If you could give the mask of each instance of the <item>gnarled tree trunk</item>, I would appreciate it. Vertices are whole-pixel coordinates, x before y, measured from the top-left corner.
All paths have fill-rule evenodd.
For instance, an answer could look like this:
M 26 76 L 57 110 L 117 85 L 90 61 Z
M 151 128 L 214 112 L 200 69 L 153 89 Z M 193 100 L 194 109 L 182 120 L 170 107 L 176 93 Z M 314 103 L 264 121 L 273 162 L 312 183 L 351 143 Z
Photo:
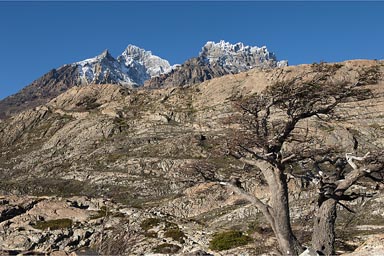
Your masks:
M 270 205 L 264 203 L 259 199 L 250 193 L 246 192 L 243 188 L 232 183 L 222 182 L 219 184 L 226 185 L 234 192 L 243 196 L 256 206 L 264 215 L 271 226 L 277 239 L 281 255 L 298 255 L 304 250 L 294 235 L 290 223 L 290 216 L 288 196 L 288 190 L 286 180 L 286 175 L 280 169 L 270 166 L 264 170 L 269 185 L 270 193 Z
M 258 161 L 254 163 L 262 172 L 264 177 L 267 181 L 270 192 L 270 203 L 268 208 L 261 209 L 269 222 L 273 230 L 278 242 L 281 255 L 299 255 L 303 250 L 300 244 L 294 235 L 291 227 L 290 220 L 289 199 L 288 194 L 287 179 L 286 175 L 282 169 L 265 161 Z
M 274 232 L 277 238 L 280 250 L 282 255 L 298 255 L 303 251 L 301 245 L 293 234 L 290 222 L 290 217 L 288 197 L 288 191 L 286 179 L 286 175 L 281 171 L 275 168 L 275 178 L 276 182 L 273 184 L 269 184 L 270 188 L 271 198 L 271 207 L 273 210 L 272 215 L 273 223 L 271 223 Z
M 327 200 L 322 202 L 318 209 L 317 209 L 314 221 L 314 227 L 312 235 L 312 247 L 317 251 L 319 251 L 326 255 L 334 255 L 335 230 L 335 223 L 337 215 L 336 212 L 336 200 L 332 199 Z

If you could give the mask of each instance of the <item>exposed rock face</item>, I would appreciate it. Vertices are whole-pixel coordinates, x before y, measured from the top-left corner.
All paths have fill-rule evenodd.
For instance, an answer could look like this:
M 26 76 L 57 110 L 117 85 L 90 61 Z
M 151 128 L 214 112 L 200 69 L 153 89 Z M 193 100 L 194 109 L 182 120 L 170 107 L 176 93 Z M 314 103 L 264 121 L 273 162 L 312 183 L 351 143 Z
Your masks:
M 217 65 L 212 66 L 207 63 L 206 60 L 200 57 L 196 57 L 189 60 L 169 73 L 158 76 L 153 78 L 144 84 L 147 87 L 154 88 L 167 87 L 182 86 L 200 83 L 204 81 L 209 80 L 215 77 L 219 77 L 229 73 L 221 66 Z
M 222 41 L 218 43 L 212 42 L 207 42 L 203 47 L 197 58 L 192 58 L 174 69 L 170 72 L 160 76 L 150 79 L 145 85 L 149 87 L 160 87 L 164 86 L 168 87 L 173 86 L 182 86 L 199 83 L 210 79 L 228 74 L 236 74 L 256 67 L 261 68 L 267 68 L 284 67 L 288 65 L 288 61 L 277 61 L 276 57 L 273 53 L 269 52 L 265 46 L 260 48 L 255 46 L 254 47 L 246 46 L 242 43 L 232 44 Z
M 264 70 L 253 69 L 246 72 L 217 78 L 184 88 L 162 88 L 155 90 L 136 90 L 114 85 L 92 85 L 72 88 L 43 106 L 22 112 L 0 123 L 0 193 L 4 195 L 0 202 L 5 207 L 0 209 L 0 239 L 1 250 L 43 250 L 47 246 L 52 250 L 77 250 L 83 244 L 93 245 L 105 254 L 128 254 L 153 253 L 155 246 L 166 243 L 180 254 L 201 250 L 210 253 L 209 244 L 212 234 L 223 229 L 237 228 L 246 231 L 254 221 L 260 229 L 254 234 L 255 244 L 223 252 L 223 255 L 256 255 L 271 251 L 276 245 L 257 209 L 241 196 L 231 193 L 218 182 L 206 182 L 201 172 L 213 173 L 221 178 L 237 177 L 244 187 L 262 198 L 269 193 L 253 169 L 234 158 L 228 157 L 227 139 L 239 130 L 239 124 L 232 117 L 240 115 L 232 101 L 263 91 L 269 85 L 299 76 L 305 83 L 318 78 L 320 74 L 326 74 L 325 78 L 336 83 L 341 81 L 372 90 L 372 97 L 368 99 L 353 99 L 338 106 L 335 112 L 339 118 L 327 121 L 320 118 L 312 118 L 301 126 L 309 126 L 308 132 L 319 137 L 328 145 L 333 145 L 343 152 L 350 152 L 357 138 L 362 152 L 384 148 L 383 134 L 384 118 L 382 114 L 384 94 L 383 80 L 384 66 L 382 61 L 349 61 L 341 64 L 307 65 Z M 358 212 L 352 225 L 345 210 L 339 210 L 341 232 L 357 232 L 359 228 L 382 222 L 383 187 L 373 187 L 377 193 L 373 197 L 354 202 Z M 289 182 L 291 194 L 293 228 L 305 234 L 312 224 L 313 210 L 310 203 L 316 194 L 313 185 L 303 186 L 300 179 Z M 69 216 L 79 222 L 79 228 L 73 227 L 59 231 L 36 231 L 32 226 L 39 220 L 39 216 L 45 220 L 60 219 Z M 111 217 L 104 226 L 104 243 L 100 241 L 103 225 L 101 220 L 89 221 L 106 204 L 114 214 L 122 213 L 124 217 Z M 24 203 L 14 202 L 10 195 L 20 195 L 51 196 L 43 202 L 35 199 L 38 203 L 27 209 Z M 184 243 L 166 236 L 167 221 L 177 224 L 171 226 L 185 233 Z M 149 218 L 161 218 L 145 231 L 141 226 L 142 221 Z M 129 241 L 129 247 L 116 251 L 109 251 L 122 241 Z M 351 233 L 343 233 L 345 241 L 356 237 Z M 52 248 L 52 243 L 60 237 L 57 248 Z M 363 190 L 357 183 L 353 191 Z M 87 230 L 93 234 L 89 237 L 85 234 Z M 83 198 L 72 199 L 75 194 Z M 36 237 L 28 241 L 25 236 Z
M 76 67 L 70 65 L 66 65 L 56 69 L 54 69 L 33 82 L 19 92 L 0 101 L 0 119 L 9 116 L 22 110 L 32 108 L 45 103 L 72 87 L 79 84 L 78 78 L 78 71 Z

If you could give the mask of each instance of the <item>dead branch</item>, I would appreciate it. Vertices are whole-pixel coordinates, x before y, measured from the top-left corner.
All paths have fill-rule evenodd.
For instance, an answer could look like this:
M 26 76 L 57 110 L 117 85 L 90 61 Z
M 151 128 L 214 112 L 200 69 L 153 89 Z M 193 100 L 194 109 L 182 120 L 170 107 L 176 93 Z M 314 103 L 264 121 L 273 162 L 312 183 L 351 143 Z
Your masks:
M 337 205 L 338 204 L 348 211 L 352 213 L 356 213 L 356 212 L 348 207 L 344 204 L 340 203 L 342 202 L 337 201 Z
M 358 161 L 362 161 L 366 159 L 369 156 L 370 152 L 367 153 L 362 157 L 353 156 L 352 153 L 346 153 L 345 156 L 348 163 L 353 169 L 357 169 L 358 168 L 356 164 L 352 161 L 354 160 Z

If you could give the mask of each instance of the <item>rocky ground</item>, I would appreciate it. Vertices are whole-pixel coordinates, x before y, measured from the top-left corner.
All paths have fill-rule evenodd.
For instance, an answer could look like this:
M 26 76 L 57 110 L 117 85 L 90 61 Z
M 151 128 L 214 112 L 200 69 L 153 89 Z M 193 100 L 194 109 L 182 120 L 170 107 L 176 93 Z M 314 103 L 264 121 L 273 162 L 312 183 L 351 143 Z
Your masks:
M 263 198 L 268 192 L 259 176 L 248 166 L 227 155 L 227 141 L 240 126 L 232 118 L 239 115 L 235 107 L 235 100 L 259 92 L 277 81 L 286 81 L 294 77 L 301 77 L 303 81 L 311 81 L 323 73 L 333 82 L 343 81 L 372 90 L 372 98 L 344 103 L 337 108 L 336 113 L 341 118 L 328 121 L 314 118 L 310 120 L 310 133 L 322 138 L 327 145 L 334 145 L 344 152 L 350 152 L 357 138 L 362 153 L 384 148 L 384 118 L 383 61 L 349 61 L 338 64 L 315 64 L 264 70 L 254 69 L 240 74 L 223 76 L 190 87 L 134 90 L 115 85 L 96 85 L 72 88 L 44 105 L 23 112 L 0 122 L 0 248 L 4 253 L 33 252 L 47 253 L 55 251 L 78 252 L 83 249 L 101 254 L 126 254 L 130 255 L 164 253 L 187 255 L 204 255 L 204 252 L 216 255 L 244 255 L 273 254 L 276 242 L 270 229 L 257 209 L 241 196 L 232 193 L 217 182 L 207 182 L 199 170 L 209 170 L 222 179 L 238 178 L 245 188 Z M 339 208 L 337 247 L 338 253 L 351 252 L 373 239 L 384 231 L 383 185 L 365 189 L 364 183 L 355 185 L 354 190 L 364 190 L 374 196 L 353 202 L 356 215 Z M 303 187 L 298 179 L 289 183 L 292 206 L 293 227 L 300 241 L 307 243 L 316 192 L 313 186 Z M 220 252 L 209 248 L 215 233 L 225 230 L 240 230 L 252 237 L 252 243 Z
M 1 215 L 0 236 L 1 249 L 6 253 L 50 253 L 58 251 L 67 252 L 103 254 L 111 255 L 152 253 L 163 244 L 169 245 L 176 252 L 182 251 L 187 252 L 199 251 L 208 243 L 204 235 L 210 232 L 203 228 L 196 230 L 191 228 L 190 224 L 175 217 L 169 216 L 155 210 L 145 210 L 114 203 L 107 199 L 80 197 L 59 198 L 55 197 L 22 197 L 10 196 L 2 200 L 0 211 Z M 200 224 L 194 223 L 195 228 Z

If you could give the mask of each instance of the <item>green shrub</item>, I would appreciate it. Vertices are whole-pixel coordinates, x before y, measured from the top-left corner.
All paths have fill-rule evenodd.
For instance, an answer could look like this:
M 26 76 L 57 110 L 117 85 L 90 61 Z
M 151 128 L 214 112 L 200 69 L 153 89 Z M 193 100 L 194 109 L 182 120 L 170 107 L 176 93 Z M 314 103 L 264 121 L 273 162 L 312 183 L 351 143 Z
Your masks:
M 157 246 L 152 249 L 154 253 L 169 254 L 174 254 L 178 252 L 181 248 L 180 246 L 173 244 L 164 243 Z
M 248 244 L 248 243 L 253 240 L 248 236 L 244 235 L 241 231 L 237 231 L 231 230 L 233 231 L 227 231 L 219 233 L 216 233 L 213 238 L 210 242 L 210 244 L 209 248 L 217 251 L 226 250 Z
M 259 231 L 260 227 L 260 224 L 258 220 L 254 220 L 256 221 L 253 221 L 249 223 L 248 224 L 248 228 L 247 232 L 248 234 L 252 234 Z
M 160 224 L 161 220 L 156 218 L 147 218 L 149 219 L 145 219 L 141 224 L 140 227 L 144 230 L 146 231 Z
M 34 228 L 44 230 L 49 228 L 49 229 L 53 230 L 69 228 L 72 226 L 73 222 L 71 219 L 57 219 L 53 220 L 43 221 L 39 221 L 34 225 L 33 226 Z
M 173 228 L 175 229 L 170 229 L 165 232 L 164 235 L 166 237 L 172 238 L 172 239 L 181 243 L 184 243 L 185 234 L 178 228 Z

